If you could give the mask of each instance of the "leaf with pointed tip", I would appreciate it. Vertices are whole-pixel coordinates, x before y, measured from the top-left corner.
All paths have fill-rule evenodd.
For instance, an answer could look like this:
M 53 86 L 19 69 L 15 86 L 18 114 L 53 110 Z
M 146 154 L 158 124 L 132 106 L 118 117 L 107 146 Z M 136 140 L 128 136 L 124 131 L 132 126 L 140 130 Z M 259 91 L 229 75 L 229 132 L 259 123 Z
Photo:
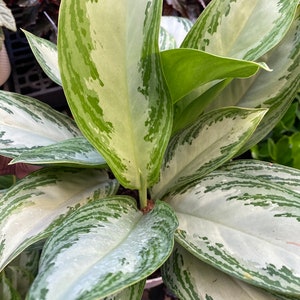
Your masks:
M 61 141 L 78 136 L 82 136 L 74 121 L 65 115 L 56 111 L 49 106 L 33 98 L 14 93 L 3 91 L 0 90 L 0 155 L 11 157 L 19 156 L 22 152 L 36 147 L 49 145 Z
M 1 246 L 0 251 L 0 270 L 4 267 L 27 247 L 35 242 L 48 236 L 61 222 L 70 212 L 92 200 L 98 199 L 115 193 L 118 187 L 118 183 L 114 180 L 110 180 L 106 172 L 97 170 L 83 169 L 71 169 L 45 168 L 29 175 L 11 188 L 0 198 L 0 234 L 1 238 L 0 242 Z
M 300 230 L 300 195 L 291 190 L 271 181 L 265 181 L 258 177 L 231 171 L 227 172 L 219 170 L 211 173 L 201 180 L 196 181 L 169 195 L 167 201 L 174 209 L 179 221 L 179 228 L 175 235 L 176 240 L 190 252 L 203 261 L 210 264 L 224 272 L 241 280 L 268 290 L 296 297 L 300 297 L 300 255 L 299 250 L 300 244 L 298 239 Z
M 170 90 L 171 96 L 174 103 L 191 92 L 198 87 L 205 84 L 218 79 L 233 78 L 243 78 L 253 76 L 261 67 L 268 71 L 271 71 L 265 64 L 217 56 L 199 50 L 191 49 L 173 49 L 171 50 L 163 51 L 161 55 L 164 72 L 168 86 Z
M 245 0 L 214 0 L 206 8 L 188 34 L 182 45 L 185 48 L 192 48 L 201 50 L 218 55 L 223 56 L 253 61 L 258 59 L 267 52 L 279 43 L 289 28 L 294 18 L 295 13 L 299 0 L 255 0 L 251 1 Z
M 263 72 L 255 78 L 236 80 L 210 105 L 209 110 L 233 105 L 247 107 L 261 107 L 263 101 L 263 107 L 279 108 L 273 114 L 270 109 L 269 117 L 265 119 L 264 125 L 259 126 L 261 132 L 264 127 L 266 133 L 278 119 L 274 117 L 279 117 L 290 103 L 288 99 L 294 90 L 296 81 L 300 82 L 299 77 L 300 71 L 294 70 L 299 68 L 298 58 L 299 54 L 299 23 L 291 25 L 295 12 L 297 1 L 279 0 L 248 1 L 244 0 L 234 1 L 230 0 L 212 1 L 195 25 L 194 30 L 183 44 L 187 47 L 194 45 L 196 49 L 204 50 L 217 55 L 228 56 L 230 55 L 235 35 L 242 34 L 237 45 L 242 47 L 233 51 L 232 57 L 262 61 L 266 62 L 273 72 Z M 195 93 L 175 104 L 174 111 L 179 111 L 184 115 L 189 115 L 192 111 L 196 116 L 202 113 L 202 106 L 199 111 L 196 104 L 200 101 L 205 101 L 204 106 L 213 102 L 204 96 L 198 100 L 198 98 L 210 88 L 213 88 L 211 84 L 204 86 Z M 198 40 L 200 44 L 205 40 L 197 37 L 197 33 L 212 36 L 210 44 L 197 46 Z M 257 18 L 256 24 L 242 22 L 246 27 L 238 25 L 241 16 L 246 20 L 250 13 L 251 18 Z M 259 106 L 249 105 L 243 105 L 238 102 L 246 94 L 247 98 Z M 267 59 L 263 55 L 280 42 L 271 58 Z M 260 30 L 252 34 L 252 27 L 258 25 Z M 265 10 L 261 10 L 262 6 L 267 6 L 268 15 L 266 16 Z M 224 7 L 228 8 L 227 14 L 220 13 Z M 234 55 L 236 50 L 240 51 L 241 56 Z M 256 133 L 253 137 L 253 143 L 257 142 Z M 272 23 L 271 18 L 277 18 L 276 22 Z M 277 27 L 280 23 L 284 23 L 284 27 Z M 259 13 L 264 15 L 264 17 L 255 16 Z M 252 96 L 248 98 L 248 88 Z M 246 10 L 249 4 L 253 9 Z M 288 29 L 288 36 L 284 37 Z M 273 93 L 279 91 L 278 96 Z M 287 89 L 292 86 L 291 92 Z M 260 23 L 268 22 L 264 25 Z M 295 76 L 299 78 L 294 80 Z
M 264 56 L 264 60 L 273 70 L 273 72 L 263 72 L 252 78 L 240 80 L 235 80 L 223 90 L 220 94 L 207 109 L 208 110 L 230 105 L 234 105 L 242 107 L 264 107 L 270 109 L 253 135 L 240 151 L 239 154 L 247 150 L 257 143 L 268 134 L 273 127 L 277 124 L 289 107 L 300 87 L 300 66 L 299 62 L 300 58 L 300 6 L 294 21 L 288 32 L 280 44 Z
M 143 215 L 136 207 L 136 202 L 133 198 L 125 196 L 112 196 L 98 201 L 94 201 L 80 208 L 66 219 L 47 241 L 41 258 L 39 272 L 29 292 L 28 300 L 37 299 L 83 299 L 87 300 L 103 298 L 115 293 L 145 278 L 159 268 L 171 253 L 173 246 L 173 235 L 178 224 L 174 213 L 170 207 L 163 202 L 157 201 L 153 209 L 148 213 Z
M 172 121 L 172 102 L 164 79 L 158 45 L 162 0 L 150 1 L 146 0 L 132 1 L 126 0 L 118 1 L 112 10 L 110 0 L 94 1 L 71 1 L 61 1 L 59 27 L 63 28 L 58 35 L 58 44 L 59 64 L 64 90 L 69 104 L 76 121 L 83 133 L 91 143 L 102 155 L 122 185 L 129 188 L 142 190 L 144 199 L 147 186 L 153 185 L 158 179 L 161 161 L 171 133 Z
M 47 76 L 57 84 L 61 86 L 61 81 L 59 69 L 58 62 L 57 46 L 53 43 L 45 39 L 38 37 L 31 33 L 23 29 L 23 31 L 27 39 L 33 53 L 36 59 L 43 70 Z
M 175 243 L 174 249 L 171 255 L 167 261 L 162 267 L 162 272 L 165 284 L 181 299 L 198 300 L 202 299 L 221 300 L 233 299 L 252 300 L 276 300 L 276 297 L 258 288 L 245 283 L 214 268 L 198 259 L 177 243 Z
M 231 107 L 233 108 L 225 108 L 210 112 L 202 116 L 198 121 L 174 135 L 169 144 L 161 170 L 160 180 L 152 189 L 152 198 L 154 199 L 163 197 L 167 193 L 176 188 L 198 178 L 203 176 L 217 168 L 234 156 L 234 155 L 249 138 L 259 123 L 267 110 L 250 110 Z
M 85 167 L 102 168 L 107 166 L 107 165 L 104 159 L 84 137 L 74 137 L 76 138 L 69 139 L 53 144 L 46 146 L 40 147 L 30 150 L 24 152 L 16 158 L 12 160 L 10 164 L 17 163 L 22 163 L 42 165 L 61 165 L 75 167 Z

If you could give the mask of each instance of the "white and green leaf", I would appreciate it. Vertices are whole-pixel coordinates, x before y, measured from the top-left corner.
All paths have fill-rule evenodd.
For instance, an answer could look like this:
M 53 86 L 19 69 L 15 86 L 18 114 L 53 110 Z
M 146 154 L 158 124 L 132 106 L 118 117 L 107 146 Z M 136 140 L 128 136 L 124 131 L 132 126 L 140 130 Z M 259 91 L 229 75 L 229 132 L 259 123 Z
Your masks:
M 276 300 L 280 299 L 258 288 L 245 283 L 218 270 L 198 259 L 177 243 L 176 242 L 172 254 L 162 268 L 162 272 L 165 284 L 182 300 L 225 300 L 229 299 L 256 300 Z
M 74 121 L 65 115 L 56 111 L 49 106 L 33 98 L 14 93 L 4 91 L 0 91 L 0 154 L 9 157 L 14 157 L 20 155 L 22 152 L 36 147 L 49 145 L 61 141 L 75 137 L 82 136 Z
M 299 250 L 300 214 L 300 198 L 299 194 L 290 189 L 271 181 L 265 181 L 261 178 L 237 172 L 213 171 L 204 178 L 179 189 L 168 197 L 167 202 L 175 209 L 179 222 L 179 227 L 175 235 L 176 240 L 195 256 L 222 271 L 241 280 L 268 290 L 296 297 L 300 297 L 300 254 Z
M 102 155 L 122 185 L 126 187 L 139 190 L 142 195 L 142 207 L 145 203 L 147 186 L 153 185 L 158 179 L 161 161 L 171 133 L 172 121 L 172 102 L 163 76 L 158 45 L 162 0 L 154 1 L 142 0 L 138 1 L 126 0 L 117 2 L 112 10 L 110 0 L 95 1 L 76 1 L 71 3 L 65 0 L 61 2 L 59 26 L 64 29 L 59 31 L 58 40 L 59 65 L 64 89 L 67 99 L 75 119 L 83 133 L 91 143 Z
M 236 173 L 240 173 L 248 175 L 253 176 L 264 181 L 280 185 L 284 187 L 300 194 L 300 170 L 286 166 L 268 162 L 260 161 L 252 159 L 246 160 L 235 160 L 226 164 L 221 167 L 222 170 Z
M 45 168 L 29 175 L 9 189 L 0 199 L 0 235 L 1 239 L 0 244 L 0 270 L 4 267 L 27 247 L 32 244 L 48 236 L 61 222 L 69 213 L 81 206 L 92 200 L 98 199 L 115 193 L 118 187 L 118 183 L 114 180 L 110 180 L 107 173 L 103 171 L 86 169 L 71 169 Z
M 58 59 L 57 46 L 53 43 L 48 40 L 39 37 L 23 29 L 23 31 L 27 39 L 33 53 L 36 59 L 43 70 L 47 76 L 57 84 L 61 86 L 61 80 L 58 63 Z
M 181 49 L 164 50 L 161 54 L 164 72 L 173 102 L 175 103 L 183 97 L 187 95 L 200 86 L 215 80 L 230 78 L 246 78 L 252 76 L 261 68 L 271 71 L 265 64 L 235 59 L 213 55 L 199 50 L 191 49 Z
M 16 25 L 14 17 L 12 13 L 11 9 L 8 8 L 6 4 L 3 0 L 0 0 L 0 27 L 4 27 L 10 30 L 15 31 L 16 31 Z M 1 45 L 0 48 L 1 50 Z
M 299 0 L 255 0 L 251 1 L 245 0 L 213 0 L 206 8 L 188 34 L 182 45 L 185 48 L 192 48 L 201 50 L 218 55 L 247 60 L 257 60 L 263 55 L 279 43 L 288 30 L 294 18 L 295 13 Z
M 143 294 L 145 285 L 146 279 L 144 279 L 124 289 L 116 294 L 106 297 L 103 299 L 101 300 L 138 300 L 142 299 Z
M 12 160 L 9 164 L 18 163 L 24 163 L 42 165 L 61 165 L 75 167 L 85 167 L 102 168 L 108 166 L 103 158 L 87 140 L 83 137 L 74 137 L 76 138 L 69 139 L 53 144 L 46 146 L 35 148 L 31 150 L 27 150 L 17 157 Z
M 87 300 L 103 298 L 113 294 L 144 279 L 161 266 L 172 252 L 174 232 L 178 224 L 174 213 L 170 207 L 163 202 L 157 201 L 154 208 L 148 213 L 143 215 L 136 207 L 136 202 L 133 198 L 126 196 L 113 196 L 99 201 L 94 201 L 80 208 L 66 219 L 47 241 L 41 258 L 39 272 L 29 292 L 28 300 L 35 299 L 83 299 Z
M 161 26 L 160 45 L 160 50 L 166 50 L 170 49 L 179 48 L 182 42 L 193 25 L 192 21 L 186 18 L 171 16 L 162 16 L 160 26 Z
M 262 139 L 279 121 L 287 110 L 300 88 L 300 66 L 299 62 L 300 58 L 300 9 L 299 7 L 294 21 L 288 32 L 280 44 L 264 56 L 263 59 L 273 70 L 273 72 L 262 72 L 253 78 L 240 80 L 234 80 L 231 84 L 227 86 L 207 109 L 208 110 L 224 106 L 233 105 L 244 107 L 264 107 L 270 109 L 251 138 L 241 150 L 241 153 L 250 148 Z
M 201 118 L 185 129 L 175 134 L 170 141 L 161 170 L 160 180 L 152 189 L 152 195 L 153 199 L 162 197 L 167 193 L 178 187 L 203 176 L 217 168 L 234 156 L 235 154 L 249 138 L 256 128 L 266 112 L 266 110 L 250 110 L 232 107 L 233 108 L 225 108 L 213 111 L 203 115 Z

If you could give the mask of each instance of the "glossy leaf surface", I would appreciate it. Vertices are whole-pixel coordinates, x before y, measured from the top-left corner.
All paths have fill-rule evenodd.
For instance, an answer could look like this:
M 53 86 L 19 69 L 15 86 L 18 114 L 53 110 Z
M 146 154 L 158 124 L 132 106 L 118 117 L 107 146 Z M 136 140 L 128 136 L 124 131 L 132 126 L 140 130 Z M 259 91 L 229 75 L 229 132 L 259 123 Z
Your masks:
M 115 196 L 90 203 L 79 209 L 65 220 L 60 228 L 56 230 L 46 244 L 42 255 L 39 273 L 30 291 L 28 299 L 76 299 L 100 299 L 115 293 L 145 278 L 158 268 L 165 261 L 172 251 L 174 232 L 177 226 L 177 220 L 169 206 L 162 202 L 157 201 L 153 210 L 143 215 L 136 207 L 136 202 L 133 198 L 125 196 Z
M 258 177 L 231 171 L 223 171 L 219 170 L 211 173 L 201 180 L 190 184 L 170 195 L 167 201 L 175 210 L 179 221 L 179 229 L 176 234 L 176 240 L 197 257 L 222 271 L 249 283 L 270 290 L 299 297 L 300 293 L 299 283 L 300 279 L 299 233 L 300 229 L 300 198 L 299 194 L 286 187 Z
M 33 243 L 46 237 L 59 225 L 63 218 L 76 208 L 92 200 L 98 199 L 115 193 L 118 187 L 118 183 L 114 180 L 110 180 L 106 172 L 86 169 L 80 170 L 68 168 L 64 170 L 55 168 L 51 169 L 43 169 L 32 174 L 20 181 L 5 193 L 0 200 L 0 234 L 1 238 L 0 267 L 1 269 L 26 248 Z
M 174 50 L 163 51 L 161 54 L 164 71 L 173 101 L 176 102 L 198 87 L 215 80 L 229 78 L 238 78 L 249 77 L 253 75 L 262 67 L 270 71 L 266 65 L 247 61 L 233 59 L 212 55 L 202 51 L 191 49 L 172 49 Z

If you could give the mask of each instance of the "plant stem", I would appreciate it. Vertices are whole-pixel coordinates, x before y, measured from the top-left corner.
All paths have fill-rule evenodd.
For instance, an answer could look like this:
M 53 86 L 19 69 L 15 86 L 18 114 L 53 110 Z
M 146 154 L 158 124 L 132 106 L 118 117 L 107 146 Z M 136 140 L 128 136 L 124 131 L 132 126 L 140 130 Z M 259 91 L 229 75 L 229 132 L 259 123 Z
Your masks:
M 145 209 L 143 208 L 147 207 L 147 186 L 146 181 L 142 175 L 142 173 L 139 169 L 140 176 L 140 180 L 141 186 L 139 190 L 139 195 L 140 209 Z

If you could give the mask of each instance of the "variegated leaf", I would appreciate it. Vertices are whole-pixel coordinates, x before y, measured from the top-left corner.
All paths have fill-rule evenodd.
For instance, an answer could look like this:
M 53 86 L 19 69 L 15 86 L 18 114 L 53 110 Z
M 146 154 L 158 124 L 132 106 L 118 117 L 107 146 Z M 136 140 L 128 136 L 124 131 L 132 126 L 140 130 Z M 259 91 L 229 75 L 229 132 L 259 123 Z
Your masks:
M 156 182 L 158 178 L 161 161 L 170 136 L 172 123 L 172 102 L 163 75 L 158 46 L 158 42 L 162 4 L 162 0 L 152 1 L 144 0 L 134 1 L 130 0 L 118 1 L 112 11 L 111 0 L 93 1 L 76 1 L 72 2 L 65 0 L 61 2 L 59 27 L 58 42 L 59 64 L 65 93 L 75 119 L 79 127 L 90 142 L 102 155 L 122 185 L 139 190 L 141 195 L 142 206 L 146 205 L 146 188 Z
M 245 283 L 220 271 L 201 261 L 191 254 L 179 244 L 176 243 L 172 254 L 162 268 L 162 272 L 165 284 L 182 300 L 230 300 L 234 299 L 245 300 L 277 300 L 279 299 L 260 289 Z
M 39 272 L 29 292 L 28 300 L 35 299 L 86 299 L 99 299 L 115 293 L 145 278 L 159 268 L 171 253 L 173 246 L 173 236 L 177 225 L 177 221 L 173 211 L 163 202 L 157 201 L 154 208 L 148 213 L 143 215 L 136 207 L 136 202 L 133 198 L 125 196 L 113 196 L 108 198 L 92 202 L 79 209 L 73 214 L 69 216 L 47 241 L 42 255 Z
M 299 62 L 300 58 L 300 9 L 299 7 L 295 20 L 281 43 L 263 57 L 264 61 L 273 69 L 273 72 L 262 72 L 250 79 L 236 80 L 231 83 L 214 101 L 207 110 L 230 105 L 235 105 L 243 107 L 267 107 L 269 110 L 254 134 L 241 150 L 240 153 L 246 151 L 262 139 L 278 122 L 283 116 L 293 100 L 300 87 L 300 66 Z
M 195 25 L 189 32 L 182 45 L 185 48 L 194 48 L 218 55 L 247 60 L 256 60 L 267 52 L 280 42 L 292 23 L 299 0 L 255 0 L 251 1 L 245 0 L 214 0 L 210 4 L 199 17 Z
M 252 176 L 254 176 L 259 179 L 265 181 L 275 184 L 278 184 L 284 187 L 300 194 L 300 170 L 286 166 L 252 159 L 247 160 L 235 160 L 226 164 L 222 166 L 222 170 L 236 173 L 240 173 Z
M 7 7 L 5 2 L 2 0 L 0 0 L 0 27 L 5 27 L 10 30 L 15 31 L 16 31 L 16 25 L 14 17 L 11 10 Z M 0 44 L 0 48 L 1 50 L 1 46 Z M 1 28 L 0 30 L 1 32 Z
M 103 171 L 84 169 L 68 169 L 46 168 L 31 174 L 19 182 L 7 191 L 0 199 L 0 235 L 1 239 L 0 258 L 0 270 L 4 267 L 27 247 L 35 242 L 48 236 L 70 212 L 92 200 L 98 199 L 115 193 L 118 186 L 117 181 L 109 179 L 107 173 Z
M 23 30 L 33 53 L 39 64 L 47 76 L 57 84 L 61 86 L 61 79 L 59 70 L 58 61 L 57 46 L 53 43 L 45 39 L 38 37 L 31 33 L 25 30 Z
M 256 91 L 256 98 L 251 97 L 251 101 L 264 102 L 264 107 L 270 107 L 274 103 L 273 108 L 283 113 L 285 108 L 289 105 L 289 100 L 282 101 L 288 91 L 284 86 L 288 87 L 290 83 L 279 79 L 293 73 L 293 77 L 298 75 L 300 71 L 294 71 L 297 65 L 299 50 L 299 35 L 294 28 L 280 45 L 280 51 L 274 52 L 274 59 L 270 60 L 262 56 L 282 40 L 290 26 L 294 16 L 298 1 L 280 0 L 258 0 L 254 1 L 240 0 L 236 1 L 228 0 L 216 0 L 211 2 L 191 31 L 187 40 L 183 43 L 183 47 L 192 47 L 219 55 L 230 56 L 243 59 L 265 61 L 273 71 L 271 73 L 263 71 L 252 86 L 253 80 L 240 80 L 232 84 L 225 93 L 222 93 L 209 109 L 233 105 L 242 106 L 238 102 L 247 92 L 248 87 Z M 176 103 L 174 110 L 181 112 L 178 118 L 187 115 L 201 115 L 203 106 L 212 103 L 213 92 L 208 99 L 204 93 L 213 87 L 216 81 L 201 87 L 192 95 Z M 266 119 L 266 123 L 259 128 L 263 129 L 266 125 L 266 131 L 274 124 Z M 272 91 L 273 87 L 276 93 L 281 90 L 278 103 Z M 256 25 L 261 29 L 256 31 Z M 295 85 L 293 78 L 290 82 Z M 268 17 L 261 17 L 262 13 Z M 197 108 L 200 101 L 200 110 Z M 278 107 L 280 102 L 283 108 Z M 226 13 L 221 13 L 224 8 Z M 291 37 L 295 40 L 291 43 Z M 252 105 L 244 107 L 255 107 Z M 262 8 L 266 6 L 267 10 Z
M 176 240 L 197 257 L 222 271 L 249 283 L 275 292 L 300 297 L 300 254 L 299 250 L 300 244 L 299 236 L 300 230 L 300 195 L 291 190 L 275 183 L 265 181 L 258 177 L 240 173 L 221 171 L 214 171 L 201 180 L 192 183 L 175 192 L 167 198 L 167 202 L 175 209 L 179 222 L 179 228 L 175 236 Z
M 276 125 L 286 112 L 300 88 L 300 6 L 299 6 L 295 20 L 286 36 L 278 46 L 266 55 L 265 60 L 274 71 L 268 74 L 265 72 L 259 74 L 255 79 L 255 83 L 250 82 L 251 86 L 244 85 L 240 82 L 234 82 L 231 87 L 233 91 L 230 96 L 235 102 L 238 100 L 236 105 L 244 107 L 264 107 L 269 109 L 269 110 L 254 134 L 241 150 L 241 153 L 249 149 L 267 135 L 272 128 Z M 220 97 L 225 98 L 229 96 L 224 90 Z M 243 93 L 243 97 L 237 90 L 238 88 Z
M 87 167 L 102 168 L 107 166 L 104 159 L 84 137 L 74 137 L 76 138 L 69 139 L 47 146 L 45 146 L 26 151 L 11 161 L 11 163 L 24 163 L 41 165 L 45 165 L 49 164 L 54 165 L 60 165 L 78 167 Z
M 264 64 L 258 64 L 258 63 L 241 60 L 227 58 L 214 55 L 199 50 L 191 49 L 171 49 L 173 50 L 163 51 L 161 54 L 164 72 L 173 102 L 176 102 L 200 86 L 215 80 L 229 78 L 243 78 L 252 76 L 261 68 L 270 71 L 270 69 Z
M 0 155 L 11 157 L 19 156 L 24 151 L 40 146 L 50 145 L 51 144 L 81 135 L 79 130 L 73 120 L 65 115 L 56 111 L 49 106 L 30 97 L 0 90 Z
M 135 284 L 128 287 L 124 289 L 120 292 L 114 295 L 108 296 L 110 297 L 106 297 L 102 300 L 138 300 L 142 299 L 142 297 L 144 290 L 146 279 L 142 279 L 144 280 L 141 280 Z
M 152 189 L 152 196 L 154 199 L 163 197 L 167 193 L 172 190 L 191 181 L 201 177 L 222 165 L 226 161 L 233 157 L 236 153 L 252 134 L 266 112 L 265 110 L 251 110 L 236 108 L 226 108 L 210 112 L 204 115 L 196 122 L 190 126 L 174 135 L 169 144 L 162 167 L 160 176 L 160 180 Z
M 162 46 L 164 45 L 168 45 L 168 43 L 166 44 L 161 44 L 160 49 L 161 50 L 166 50 L 175 48 L 179 48 L 182 42 L 193 25 L 193 24 L 189 19 L 180 17 L 170 16 L 162 16 L 160 25 L 162 29 L 166 31 L 175 42 L 172 48 L 168 46 Z
M 160 29 L 159 40 L 159 48 L 161 51 L 164 50 L 172 49 L 176 48 L 176 41 L 165 29 L 161 27 Z

